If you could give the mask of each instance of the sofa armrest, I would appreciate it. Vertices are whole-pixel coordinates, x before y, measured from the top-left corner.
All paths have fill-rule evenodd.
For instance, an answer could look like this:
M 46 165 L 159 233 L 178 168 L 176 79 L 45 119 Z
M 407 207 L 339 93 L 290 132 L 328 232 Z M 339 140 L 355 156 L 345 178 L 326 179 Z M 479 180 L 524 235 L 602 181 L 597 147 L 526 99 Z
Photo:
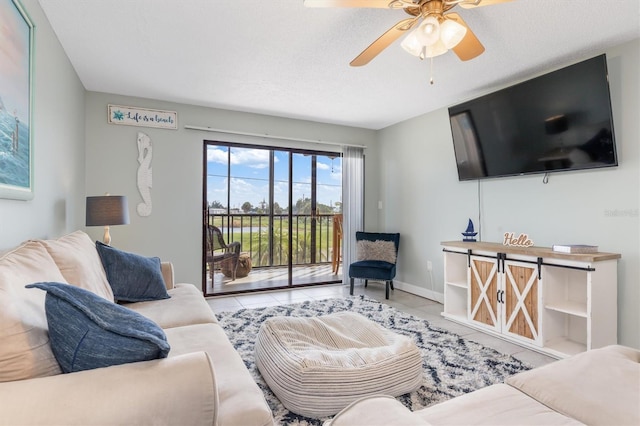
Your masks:
M 162 274 L 167 290 L 175 288 L 174 287 L 175 282 L 174 277 L 174 273 L 173 266 L 171 262 L 161 262 L 161 270 Z
M 218 398 L 213 370 L 209 357 L 205 352 L 197 352 L 159 360 L 135 363 L 27 380 L 0 383 L 0 399 L 2 406 L 0 413 L 0 425 L 120 425 L 143 424 L 166 425 L 216 425 Z
M 517 389 L 543 404 L 560 413 L 586 424 L 597 425 L 640 425 L 640 360 L 640 350 L 622 346 L 613 345 L 588 351 L 550 364 L 509 377 L 505 383 Z

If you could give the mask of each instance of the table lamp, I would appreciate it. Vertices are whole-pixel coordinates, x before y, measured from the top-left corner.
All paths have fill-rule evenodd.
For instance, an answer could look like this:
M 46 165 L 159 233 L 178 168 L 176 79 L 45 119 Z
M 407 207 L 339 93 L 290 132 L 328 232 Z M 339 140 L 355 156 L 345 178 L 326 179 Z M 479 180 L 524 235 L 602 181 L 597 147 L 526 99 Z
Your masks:
M 109 225 L 118 225 L 129 224 L 129 217 L 127 196 L 116 196 L 107 194 L 103 196 L 92 196 L 86 197 L 86 226 L 104 226 L 104 233 L 103 242 L 109 246 L 111 242 L 109 231 Z

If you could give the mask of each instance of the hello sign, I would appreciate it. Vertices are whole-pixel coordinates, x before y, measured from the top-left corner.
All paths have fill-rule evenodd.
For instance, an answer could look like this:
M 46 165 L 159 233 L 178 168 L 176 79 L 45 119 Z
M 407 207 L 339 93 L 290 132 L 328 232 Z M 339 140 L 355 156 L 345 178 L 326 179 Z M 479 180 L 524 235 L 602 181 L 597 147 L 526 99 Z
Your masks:
M 507 246 L 524 247 L 529 247 L 534 245 L 533 241 L 529 239 L 528 235 L 522 233 L 517 237 L 515 237 L 513 232 L 505 232 L 504 235 L 503 245 Z

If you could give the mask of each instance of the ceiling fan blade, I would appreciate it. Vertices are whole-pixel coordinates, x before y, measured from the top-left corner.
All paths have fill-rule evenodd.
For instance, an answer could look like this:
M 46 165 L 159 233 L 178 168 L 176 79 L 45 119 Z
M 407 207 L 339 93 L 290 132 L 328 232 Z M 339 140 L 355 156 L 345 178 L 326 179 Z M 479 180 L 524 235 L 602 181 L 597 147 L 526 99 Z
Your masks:
M 304 0 L 304 6 L 309 7 L 341 7 L 364 8 L 389 8 L 390 0 Z
M 511 0 L 480 0 L 479 2 L 472 0 L 468 0 L 470 1 L 464 1 L 460 3 L 459 4 L 460 7 L 465 8 L 473 8 L 498 4 L 513 1 Z
M 465 36 L 459 44 L 452 48 L 456 55 L 463 61 L 467 61 L 476 57 L 483 53 L 486 50 L 479 40 L 460 16 L 456 13 L 449 13 L 444 16 L 445 18 L 450 19 L 466 27 L 467 31 Z
M 399 22 L 387 31 L 376 40 L 354 59 L 350 63 L 351 66 L 362 66 L 368 63 L 387 47 L 413 27 L 413 25 L 418 21 L 419 16 L 406 19 Z

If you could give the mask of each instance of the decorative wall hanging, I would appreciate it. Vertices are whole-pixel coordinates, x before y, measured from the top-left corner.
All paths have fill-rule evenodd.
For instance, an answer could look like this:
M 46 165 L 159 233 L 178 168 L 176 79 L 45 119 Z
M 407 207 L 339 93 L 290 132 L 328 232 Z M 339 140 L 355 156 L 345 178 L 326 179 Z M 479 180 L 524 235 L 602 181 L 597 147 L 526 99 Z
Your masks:
M 0 17 L 2 15 L 0 45 L 0 104 L 0 198 L 27 200 L 33 199 L 33 157 L 32 153 L 33 137 L 32 115 L 33 95 L 33 68 L 34 26 L 25 10 L 18 0 L 0 0 Z
M 177 129 L 177 112 L 160 110 L 131 107 L 108 104 L 108 123 L 112 124 L 171 129 Z
M 152 142 L 149 136 L 142 132 L 138 132 L 137 138 L 138 154 L 138 158 L 137 158 L 139 165 L 137 173 L 137 186 L 143 200 L 143 202 L 137 205 L 137 211 L 139 215 L 144 217 L 150 215 L 152 211 L 151 189 L 152 185 L 152 168 L 151 164 L 152 158 Z
M 517 237 L 515 237 L 513 232 L 505 232 L 504 235 L 503 245 L 507 246 L 524 247 L 529 247 L 534 245 L 534 241 L 530 240 L 527 234 L 522 233 Z

